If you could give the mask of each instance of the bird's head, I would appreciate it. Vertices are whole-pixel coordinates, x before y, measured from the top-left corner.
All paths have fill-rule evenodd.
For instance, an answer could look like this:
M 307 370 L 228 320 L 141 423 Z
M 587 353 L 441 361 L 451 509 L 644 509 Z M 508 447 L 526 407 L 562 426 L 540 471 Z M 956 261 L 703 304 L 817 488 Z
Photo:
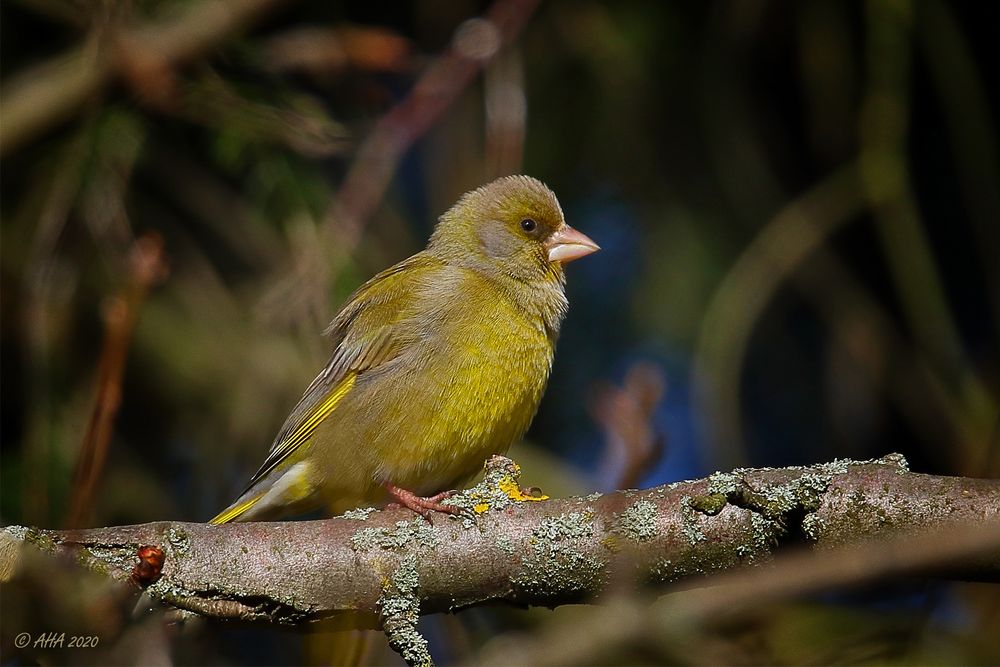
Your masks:
M 428 252 L 450 263 L 510 276 L 523 281 L 562 280 L 562 264 L 595 252 L 600 247 L 585 235 L 566 224 L 561 208 L 554 194 L 542 182 L 527 176 L 508 176 L 496 180 L 466 194 L 441 217 L 428 245 Z

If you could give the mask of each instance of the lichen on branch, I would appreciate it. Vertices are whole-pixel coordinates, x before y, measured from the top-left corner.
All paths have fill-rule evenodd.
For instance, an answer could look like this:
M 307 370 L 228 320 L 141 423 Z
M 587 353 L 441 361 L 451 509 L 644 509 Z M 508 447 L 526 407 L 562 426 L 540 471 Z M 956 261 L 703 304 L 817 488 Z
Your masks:
M 330 520 L 212 525 L 172 522 L 70 531 L 54 531 L 12 526 L 2 530 L 0 571 L 16 581 L 19 558 L 39 553 L 72 554 L 79 565 L 132 586 L 165 605 L 209 617 L 290 625 L 347 617 L 385 629 L 393 646 L 415 665 L 430 659 L 415 626 L 418 615 L 493 603 L 554 606 L 599 598 L 612 582 L 632 581 L 636 586 L 698 578 L 767 561 L 788 542 L 822 550 L 899 533 L 940 529 L 951 525 L 1000 521 L 1000 481 L 923 475 L 910 472 L 902 456 L 892 455 L 871 461 L 839 461 L 807 467 L 739 470 L 653 488 L 550 500 L 521 490 L 518 465 L 503 456 L 490 459 L 482 482 L 448 500 L 465 511 L 456 517 L 436 515 L 432 523 L 403 509 L 360 509 Z M 1000 556 L 963 564 L 962 577 L 997 578 L 1000 568 Z M 133 577 L 141 554 L 154 554 L 155 576 Z

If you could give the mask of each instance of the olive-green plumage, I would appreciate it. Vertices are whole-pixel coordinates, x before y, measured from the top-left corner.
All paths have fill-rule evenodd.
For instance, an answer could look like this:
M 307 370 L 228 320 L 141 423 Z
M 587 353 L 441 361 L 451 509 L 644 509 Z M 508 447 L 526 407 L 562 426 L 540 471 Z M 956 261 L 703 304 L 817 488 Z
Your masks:
M 476 472 L 490 454 L 503 452 L 524 433 L 536 411 L 549 375 L 556 339 L 567 308 L 562 263 L 598 249 L 594 243 L 565 224 L 556 196 L 538 180 L 523 176 L 506 177 L 466 194 L 441 217 L 426 249 L 373 277 L 353 294 L 327 330 L 334 344 L 331 359 L 305 392 L 277 436 L 267 460 L 235 503 L 212 521 L 217 522 L 274 518 L 326 506 L 332 513 L 384 498 L 387 483 L 423 496 L 454 487 Z

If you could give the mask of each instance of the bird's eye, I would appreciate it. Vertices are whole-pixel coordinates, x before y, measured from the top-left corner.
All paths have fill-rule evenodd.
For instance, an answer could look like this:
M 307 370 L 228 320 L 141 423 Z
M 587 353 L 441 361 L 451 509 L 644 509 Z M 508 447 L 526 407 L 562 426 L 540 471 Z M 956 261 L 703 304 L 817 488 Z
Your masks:
M 530 218 L 526 218 L 520 221 L 521 228 L 526 232 L 532 232 L 536 229 L 537 225 L 536 221 Z

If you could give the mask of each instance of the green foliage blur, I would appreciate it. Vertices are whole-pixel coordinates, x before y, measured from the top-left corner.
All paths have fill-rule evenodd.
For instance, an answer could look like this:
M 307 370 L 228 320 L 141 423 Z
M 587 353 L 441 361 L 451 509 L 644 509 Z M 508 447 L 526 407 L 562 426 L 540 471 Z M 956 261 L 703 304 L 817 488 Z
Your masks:
M 479 21 L 491 5 L 472 1 L 281 2 L 176 60 L 162 59 L 159 40 L 196 41 L 195 30 L 168 35 L 162 27 L 209 4 L 192 0 L 11 0 L 0 5 L 2 175 L 0 509 L 2 522 L 62 528 L 76 512 L 84 526 L 208 518 L 229 502 L 263 458 L 275 432 L 329 352 L 321 332 L 346 296 L 367 277 L 422 248 L 435 220 L 460 194 L 504 173 L 529 173 L 553 187 L 572 223 L 605 249 L 568 270 L 571 307 L 549 389 L 533 429 L 511 454 L 525 466 L 525 480 L 552 495 L 667 482 L 742 465 L 790 465 L 904 452 L 914 471 L 1000 477 L 1000 161 L 997 137 L 996 20 L 990 3 L 951 4 L 940 0 L 667 2 L 571 0 L 505 3 L 526 14 L 522 34 L 498 51 Z M 753 628 L 724 638 L 733 663 L 987 663 L 1000 661 L 1000 649 L 982 636 L 1000 636 L 1000 597 L 980 586 L 890 586 L 768 610 Z M 285 634 L 203 627 L 172 648 L 176 662 L 240 664 L 322 661 L 322 648 Z M 396 117 L 390 145 L 365 143 L 437 60 L 458 49 L 485 66 L 425 130 L 412 116 Z M 443 663 L 469 662 L 494 635 L 531 630 L 575 609 L 541 613 L 472 611 L 431 624 L 432 649 Z M 632 645 L 609 657 L 624 664 L 689 661 Z M 73 84 L 109 58 L 107 79 L 72 104 Z M 609 415 L 610 396 L 642 406 L 637 430 Z M 368 163 L 388 169 L 384 194 L 376 170 L 351 171 Z M 367 196 L 372 207 L 353 217 L 344 211 Z M 94 488 L 86 505 L 80 486 L 90 470 Z M 54 67 L 71 56 L 84 63 L 79 71 Z M 645 463 L 632 478 L 621 472 L 643 455 Z

